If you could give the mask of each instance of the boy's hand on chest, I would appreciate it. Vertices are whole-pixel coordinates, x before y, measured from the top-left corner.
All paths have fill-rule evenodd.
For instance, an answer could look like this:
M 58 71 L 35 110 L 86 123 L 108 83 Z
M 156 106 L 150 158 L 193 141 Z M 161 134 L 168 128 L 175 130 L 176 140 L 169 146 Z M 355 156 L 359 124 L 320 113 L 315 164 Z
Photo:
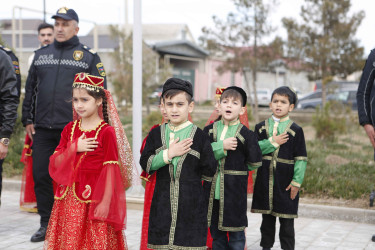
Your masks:
M 236 150 L 237 146 L 237 139 L 234 137 L 230 137 L 224 140 L 223 141 L 223 146 L 224 150 Z
M 168 158 L 171 159 L 175 157 L 184 155 L 185 154 L 191 150 L 191 147 L 193 143 L 193 140 L 190 138 L 185 139 L 181 141 L 179 141 L 179 138 L 177 138 L 169 145 L 168 154 Z
M 282 144 L 286 143 L 289 139 L 289 135 L 285 132 L 281 134 L 276 136 L 276 135 L 273 136 L 273 140 L 278 144 L 281 146 Z

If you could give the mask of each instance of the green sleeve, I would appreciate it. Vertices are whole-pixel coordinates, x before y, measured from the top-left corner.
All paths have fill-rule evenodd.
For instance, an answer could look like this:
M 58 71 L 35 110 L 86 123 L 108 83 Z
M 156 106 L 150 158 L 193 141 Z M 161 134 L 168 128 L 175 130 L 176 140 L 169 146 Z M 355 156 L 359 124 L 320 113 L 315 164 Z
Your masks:
M 167 165 L 164 161 L 163 154 L 165 150 L 160 151 L 157 155 L 156 153 L 155 157 L 152 160 L 151 166 L 150 169 L 151 171 L 155 171 L 166 165 Z
M 224 150 L 223 145 L 223 141 L 219 141 L 217 142 L 212 142 L 211 144 L 214 154 L 216 160 L 219 160 L 227 156 L 227 154 Z
M 261 149 L 262 153 L 262 155 L 268 154 L 273 152 L 277 149 L 276 148 L 270 141 L 271 140 L 263 139 L 265 140 L 258 141 L 260 149 Z
M 294 186 L 299 187 L 301 186 L 304 179 L 305 172 L 307 164 L 307 161 L 305 160 L 297 160 L 294 165 L 294 173 L 293 180 L 291 184 Z

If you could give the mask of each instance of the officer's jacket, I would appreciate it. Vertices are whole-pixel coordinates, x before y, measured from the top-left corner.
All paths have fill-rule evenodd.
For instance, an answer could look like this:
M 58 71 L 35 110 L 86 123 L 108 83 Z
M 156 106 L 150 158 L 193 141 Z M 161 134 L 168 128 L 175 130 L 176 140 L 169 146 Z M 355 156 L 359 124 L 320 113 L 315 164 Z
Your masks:
M 13 130 L 14 125 L 17 117 L 17 108 L 19 103 L 19 99 L 17 87 L 17 83 L 16 74 L 13 68 L 12 62 L 8 55 L 4 52 L 0 50 L 0 138 L 9 138 Z
M 65 125 L 72 121 L 72 86 L 75 74 L 82 72 L 86 72 L 92 75 L 105 77 L 105 71 L 99 57 L 94 51 L 80 43 L 78 37 L 75 36 L 69 40 L 64 42 L 53 41 L 54 43 L 41 48 L 35 51 L 35 55 L 31 66 L 30 67 L 25 89 L 26 91 L 22 109 L 22 121 L 24 125 L 35 123 L 35 128 L 63 129 Z M 103 86 L 106 88 L 106 79 Z

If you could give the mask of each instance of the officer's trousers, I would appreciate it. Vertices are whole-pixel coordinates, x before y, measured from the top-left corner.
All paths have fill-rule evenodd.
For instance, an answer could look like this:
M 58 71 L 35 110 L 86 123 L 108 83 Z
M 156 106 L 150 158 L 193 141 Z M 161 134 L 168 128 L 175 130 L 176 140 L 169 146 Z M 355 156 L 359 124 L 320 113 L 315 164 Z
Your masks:
M 49 158 L 53 153 L 58 145 L 60 140 L 62 129 L 52 129 L 36 128 L 35 131 L 36 132 L 33 138 L 32 154 L 33 160 L 33 176 L 35 185 L 34 188 L 37 202 L 37 206 L 38 212 L 41 217 L 40 222 L 41 226 L 46 227 L 48 223 L 53 205 L 54 199 L 52 180 L 49 174 L 48 168 L 49 164 Z

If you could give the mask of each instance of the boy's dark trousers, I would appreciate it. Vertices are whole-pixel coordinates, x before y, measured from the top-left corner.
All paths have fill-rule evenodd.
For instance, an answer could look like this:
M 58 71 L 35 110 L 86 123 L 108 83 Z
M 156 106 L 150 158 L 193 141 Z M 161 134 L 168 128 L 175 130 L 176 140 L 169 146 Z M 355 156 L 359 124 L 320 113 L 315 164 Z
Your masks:
M 264 248 L 272 248 L 275 241 L 276 221 L 276 217 L 272 215 L 266 214 L 262 214 L 262 222 L 260 230 L 261 230 L 261 240 L 260 245 Z M 280 225 L 280 230 L 279 234 L 281 247 L 284 250 L 293 250 L 295 247 L 295 239 L 294 222 L 294 218 L 290 219 L 284 218 L 279 217 Z
M 225 250 L 229 249 L 234 250 L 243 250 L 245 246 L 246 239 L 244 231 L 232 232 L 222 231 L 218 229 L 219 213 L 219 211 L 220 201 L 215 199 L 214 200 L 212 212 L 211 223 L 210 229 L 211 235 L 213 239 L 212 248 L 214 250 Z M 229 235 L 229 242 L 228 239 L 228 233 Z
M 36 128 L 33 143 L 32 149 L 33 151 L 32 155 L 33 159 L 33 169 L 34 187 L 37 203 L 38 212 L 41 217 L 40 223 L 42 227 L 47 227 L 49 220 L 54 200 L 53 187 L 52 180 L 49 174 L 48 168 L 49 164 L 49 158 L 53 153 L 58 145 L 60 140 L 62 130 L 58 129 L 52 129 Z

